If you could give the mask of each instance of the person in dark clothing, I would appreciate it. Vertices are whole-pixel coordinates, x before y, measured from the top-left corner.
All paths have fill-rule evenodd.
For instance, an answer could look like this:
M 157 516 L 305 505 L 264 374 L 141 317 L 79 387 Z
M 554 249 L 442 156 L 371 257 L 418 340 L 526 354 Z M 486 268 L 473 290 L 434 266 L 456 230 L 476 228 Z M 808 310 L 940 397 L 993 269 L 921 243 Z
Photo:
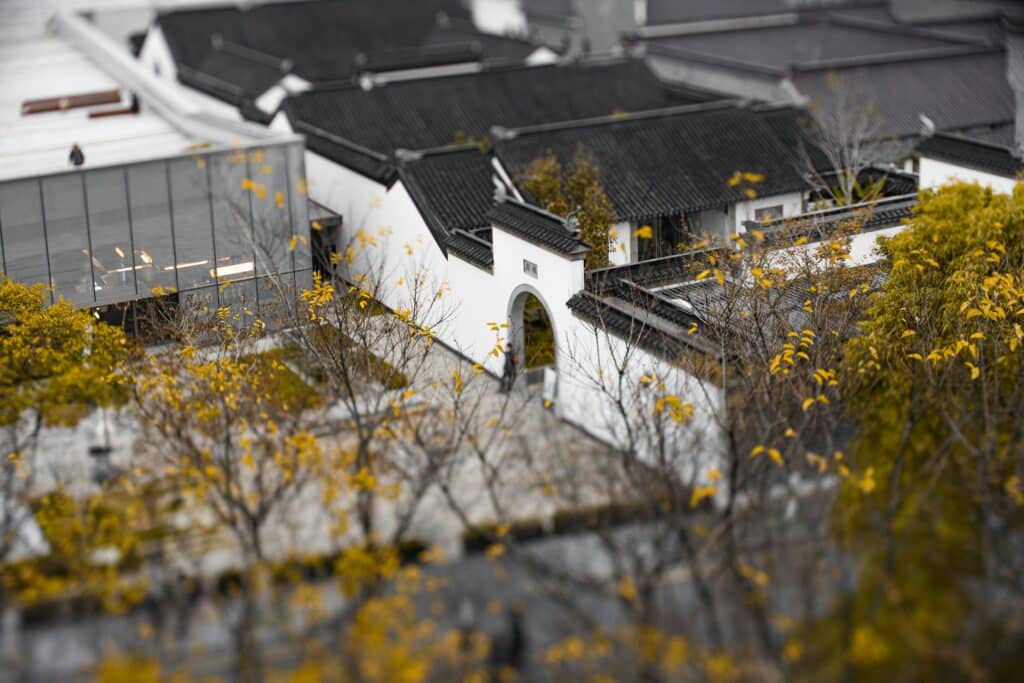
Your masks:
M 69 163 L 77 167 L 83 166 L 85 159 L 84 154 L 79 146 L 75 142 L 72 146 L 69 156 Z
M 518 359 L 513 349 L 511 344 L 507 344 L 505 350 L 504 368 L 501 383 L 501 391 L 506 392 L 511 391 L 514 383 L 517 370 Z
M 500 631 L 494 635 L 488 657 L 492 681 L 507 680 L 505 673 L 510 670 L 521 673 L 526 661 L 528 642 L 524 622 L 522 605 L 517 602 L 505 607 L 504 624 Z

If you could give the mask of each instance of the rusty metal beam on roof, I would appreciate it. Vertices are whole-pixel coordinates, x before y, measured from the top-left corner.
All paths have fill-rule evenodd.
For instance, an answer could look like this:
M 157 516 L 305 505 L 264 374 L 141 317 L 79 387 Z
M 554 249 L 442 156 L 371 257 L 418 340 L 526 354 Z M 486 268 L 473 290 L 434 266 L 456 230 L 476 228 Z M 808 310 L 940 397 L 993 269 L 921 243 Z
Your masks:
M 47 98 L 27 100 L 21 104 L 21 115 L 27 115 L 55 111 L 62 111 L 74 108 L 119 103 L 121 99 L 120 91 L 116 89 L 99 91 Z

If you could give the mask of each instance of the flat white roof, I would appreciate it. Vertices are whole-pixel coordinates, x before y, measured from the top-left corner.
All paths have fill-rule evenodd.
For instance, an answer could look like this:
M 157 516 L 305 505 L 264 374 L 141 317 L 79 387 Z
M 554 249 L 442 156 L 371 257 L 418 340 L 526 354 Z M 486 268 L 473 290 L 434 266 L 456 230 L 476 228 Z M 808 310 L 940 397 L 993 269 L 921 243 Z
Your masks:
M 161 117 L 146 111 L 145 102 L 140 113 L 90 119 L 88 111 L 128 106 L 132 95 L 120 87 L 115 80 L 73 47 L 42 29 L 35 38 L 23 33 L 24 38 L 0 44 L 0 148 L 0 180 L 13 177 L 48 174 L 68 168 L 68 155 L 72 144 L 78 143 L 85 155 L 87 167 L 97 165 L 104 166 L 175 155 L 183 152 L 195 142 L 182 134 Z M 121 90 L 121 104 L 97 106 L 25 115 L 20 112 L 25 100 L 63 96 L 112 89 Z

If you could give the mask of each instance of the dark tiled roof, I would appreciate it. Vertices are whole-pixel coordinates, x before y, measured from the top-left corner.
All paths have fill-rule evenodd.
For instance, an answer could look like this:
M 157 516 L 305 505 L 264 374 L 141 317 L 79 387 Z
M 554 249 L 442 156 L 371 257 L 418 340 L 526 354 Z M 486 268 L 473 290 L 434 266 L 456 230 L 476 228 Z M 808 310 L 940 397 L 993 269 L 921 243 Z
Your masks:
M 726 60 L 732 63 L 749 65 L 753 69 L 771 68 L 782 71 L 792 66 L 836 60 L 950 47 L 963 44 L 959 39 L 890 24 L 834 15 L 810 17 L 794 24 L 688 34 L 653 39 L 647 45 L 668 55 L 675 53 L 685 57 L 702 55 L 714 60 Z
M 494 208 L 489 212 L 487 218 L 494 225 L 502 228 L 528 241 L 567 256 L 582 258 L 591 248 L 577 236 L 571 233 L 561 218 L 531 205 L 509 198 L 495 204 Z
M 455 230 L 470 230 L 489 225 L 488 214 L 494 205 L 493 169 L 490 156 L 473 146 L 417 153 L 400 153 L 399 176 L 438 243 L 444 250 L 449 233 Z
M 692 279 L 705 268 L 709 255 L 725 253 L 719 247 L 711 249 L 689 251 L 669 256 L 619 266 L 615 266 L 589 271 L 585 276 L 585 286 L 588 291 L 603 294 L 613 290 L 616 282 L 624 281 L 647 287 L 656 287 L 671 283 Z
M 534 50 L 527 42 L 485 35 L 473 29 L 469 12 L 460 0 L 310 0 L 301 2 L 259 4 L 245 9 L 235 6 L 177 10 L 160 13 L 157 20 L 179 69 L 184 66 L 186 76 L 182 80 L 190 86 L 189 73 L 207 74 L 229 84 L 251 98 L 262 81 L 261 68 L 251 60 L 228 60 L 213 47 L 219 40 L 269 59 L 287 59 L 293 73 L 313 82 L 345 80 L 360 72 L 494 58 L 519 60 Z M 204 91 L 233 103 L 231 88 Z
M 1014 96 L 1006 77 L 1005 52 L 1001 49 L 980 48 L 955 54 L 931 55 L 921 53 L 883 62 L 795 71 L 792 78 L 797 90 L 815 101 L 829 98 L 834 91 L 836 82 L 850 84 L 876 113 L 883 133 L 888 136 L 900 137 L 917 134 L 921 127 L 920 114 L 930 118 L 939 130 L 955 130 L 1013 119 L 1015 108 Z
M 854 228 L 859 234 L 902 225 L 904 221 L 911 218 L 918 203 L 916 191 L 911 194 L 884 198 L 874 202 L 855 206 L 845 206 L 801 215 L 766 227 L 758 226 L 764 232 L 767 244 L 784 246 L 799 238 L 805 237 L 813 242 L 824 239 L 842 230 L 848 231 Z
M 954 134 L 938 133 L 922 141 L 917 150 L 920 155 L 1009 178 L 1014 178 L 1024 170 L 1024 165 L 1019 157 L 1014 155 L 1010 147 L 991 143 Z
M 597 327 L 667 360 L 675 360 L 696 350 L 715 358 L 716 351 L 703 343 L 699 336 L 687 334 L 687 327 L 677 325 L 645 307 L 617 297 L 600 297 L 587 291 L 581 291 L 571 297 L 566 305 L 578 317 Z
M 388 176 L 388 168 L 378 169 L 350 150 L 328 155 L 325 145 L 316 150 L 317 129 L 388 156 L 398 148 L 423 149 L 447 146 L 461 138 L 483 140 L 493 125 L 512 127 L 606 115 L 619 111 L 636 111 L 707 100 L 707 96 L 665 88 L 639 59 L 571 65 L 487 69 L 478 73 L 389 83 L 367 91 L 354 87 L 314 90 L 286 99 L 282 107 L 296 129 L 310 137 L 309 147 L 333 160 L 381 181 Z
M 486 270 L 490 270 L 493 266 L 493 251 L 491 243 L 480 235 L 461 230 L 456 230 L 448 237 L 446 245 L 450 254 L 455 254 L 464 260 Z
M 1016 142 L 1016 127 L 1014 121 L 1006 121 L 995 125 L 974 127 L 958 131 L 961 136 L 982 142 L 1009 148 L 1014 147 Z
M 791 117 L 790 127 L 797 128 L 796 117 L 804 116 L 794 109 L 766 111 L 726 104 L 713 104 L 558 126 L 543 126 L 511 132 L 509 138 L 496 141 L 495 148 L 502 161 L 518 180 L 523 177 L 532 161 L 551 151 L 566 165 L 580 150 L 592 156 L 599 166 L 602 186 L 621 220 L 637 220 L 725 206 L 745 199 L 745 185 L 730 186 L 728 180 L 737 171 L 759 173 L 765 178 L 756 187 L 757 195 L 769 196 L 808 189 L 804 174 L 806 165 L 792 146 L 787 144 L 774 132 L 782 126 L 781 117 Z
M 220 41 L 217 47 L 211 47 L 201 63 L 195 69 L 183 64 L 179 68 L 179 80 L 193 88 L 238 106 L 245 101 L 252 101 L 283 78 L 288 72 L 289 64 L 285 61 L 257 53 Z

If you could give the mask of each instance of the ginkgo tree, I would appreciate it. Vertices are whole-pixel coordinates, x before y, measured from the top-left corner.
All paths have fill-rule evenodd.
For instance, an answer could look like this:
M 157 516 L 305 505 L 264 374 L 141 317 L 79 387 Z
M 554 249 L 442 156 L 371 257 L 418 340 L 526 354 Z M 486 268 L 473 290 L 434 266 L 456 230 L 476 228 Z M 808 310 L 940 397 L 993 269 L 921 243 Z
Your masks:
M 549 656 L 558 675 L 599 681 L 614 670 L 618 680 L 674 680 L 683 677 L 778 679 L 798 672 L 803 648 L 796 626 L 818 617 L 815 576 L 839 569 L 827 551 L 825 515 L 836 481 L 847 479 L 868 488 L 871 474 L 850 465 L 844 455 L 846 422 L 840 397 L 840 364 L 844 342 L 856 334 L 877 268 L 850 265 L 850 238 L 870 214 L 870 209 L 840 225 L 785 224 L 734 235 L 727 246 L 704 245 L 676 257 L 678 281 L 692 283 L 685 314 L 650 293 L 638 272 L 628 281 L 614 280 L 615 270 L 599 272 L 592 285 L 602 294 L 673 321 L 675 331 L 648 324 L 640 314 L 626 331 L 612 310 L 594 312 L 593 338 L 577 344 L 586 353 L 567 352 L 567 362 L 609 409 L 605 428 L 617 446 L 600 480 L 551 480 L 555 503 L 570 510 L 583 484 L 604 490 L 612 505 L 594 509 L 587 526 L 596 536 L 602 561 L 570 570 L 531 554 L 527 565 L 547 582 L 561 582 L 564 596 L 576 596 L 577 606 L 596 595 L 619 606 L 619 626 L 601 622 L 597 633 L 581 619 L 580 641 L 564 640 Z M 757 174 L 736 173 L 735 184 L 757 185 Z M 800 597 L 786 606 L 775 602 L 780 594 Z
M 0 440 L 0 564 L 8 561 L 15 550 L 30 545 L 26 535 L 32 516 L 34 498 L 44 492 L 38 490 L 39 442 L 41 431 L 48 426 L 72 426 L 95 408 L 124 401 L 126 379 L 119 371 L 119 364 L 126 354 L 126 338 L 121 330 L 99 322 L 87 312 L 77 311 L 71 303 L 63 300 L 49 305 L 50 295 L 43 285 L 27 286 L 13 282 L 0 275 Z M 5 587 L 0 585 L 0 605 L 4 603 Z
M 331 476 L 331 463 L 312 432 L 309 414 L 321 400 L 284 365 L 279 354 L 259 349 L 265 325 L 246 311 L 220 308 L 209 318 L 196 309 L 181 312 L 190 321 L 175 320 L 178 343 L 146 353 L 135 369 L 134 406 L 143 431 L 131 464 L 139 495 L 156 485 L 183 502 L 178 523 L 189 527 L 190 535 L 227 533 L 232 541 L 243 573 L 239 588 L 240 610 L 235 626 L 237 676 L 243 680 L 262 680 L 264 673 L 257 633 L 260 600 L 264 593 L 268 560 L 273 556 L 269 546 L 282 540 L 270 538 L 272 526 L 279 535 L 297 509 L 311 504 L 302 495 Z M 310 495 L 328 495 L 329 487 L 321 487 Z M 175 557 L 160 556 L 161 562 L 175 562 Z
M 952 666 L 968 677 L 1004 680 L 1020 665 L 1020 623 L 1006 616 L 1024 605 L 1024 558 L 1018 541 L 1024 521 L 1024 237 L 1024 186 L 1007 196 L 976 185 L 958 184 L 923 193 L 912 228 L 882 243 L 889 275 L 866 313 L 860 332 L 847 346 L 842 371 L 844 395 L 858 430 L 850 465 L 872 474 L 870 487 L 847 485 L 833 520 L 837 536 L 858 559 L 861 567 L 853 592 L 834 615 L 838 641 L 824 661 L 836 668 L 820 670 L 830 676 L 841 671 L 860 680 L 946 679 Z

